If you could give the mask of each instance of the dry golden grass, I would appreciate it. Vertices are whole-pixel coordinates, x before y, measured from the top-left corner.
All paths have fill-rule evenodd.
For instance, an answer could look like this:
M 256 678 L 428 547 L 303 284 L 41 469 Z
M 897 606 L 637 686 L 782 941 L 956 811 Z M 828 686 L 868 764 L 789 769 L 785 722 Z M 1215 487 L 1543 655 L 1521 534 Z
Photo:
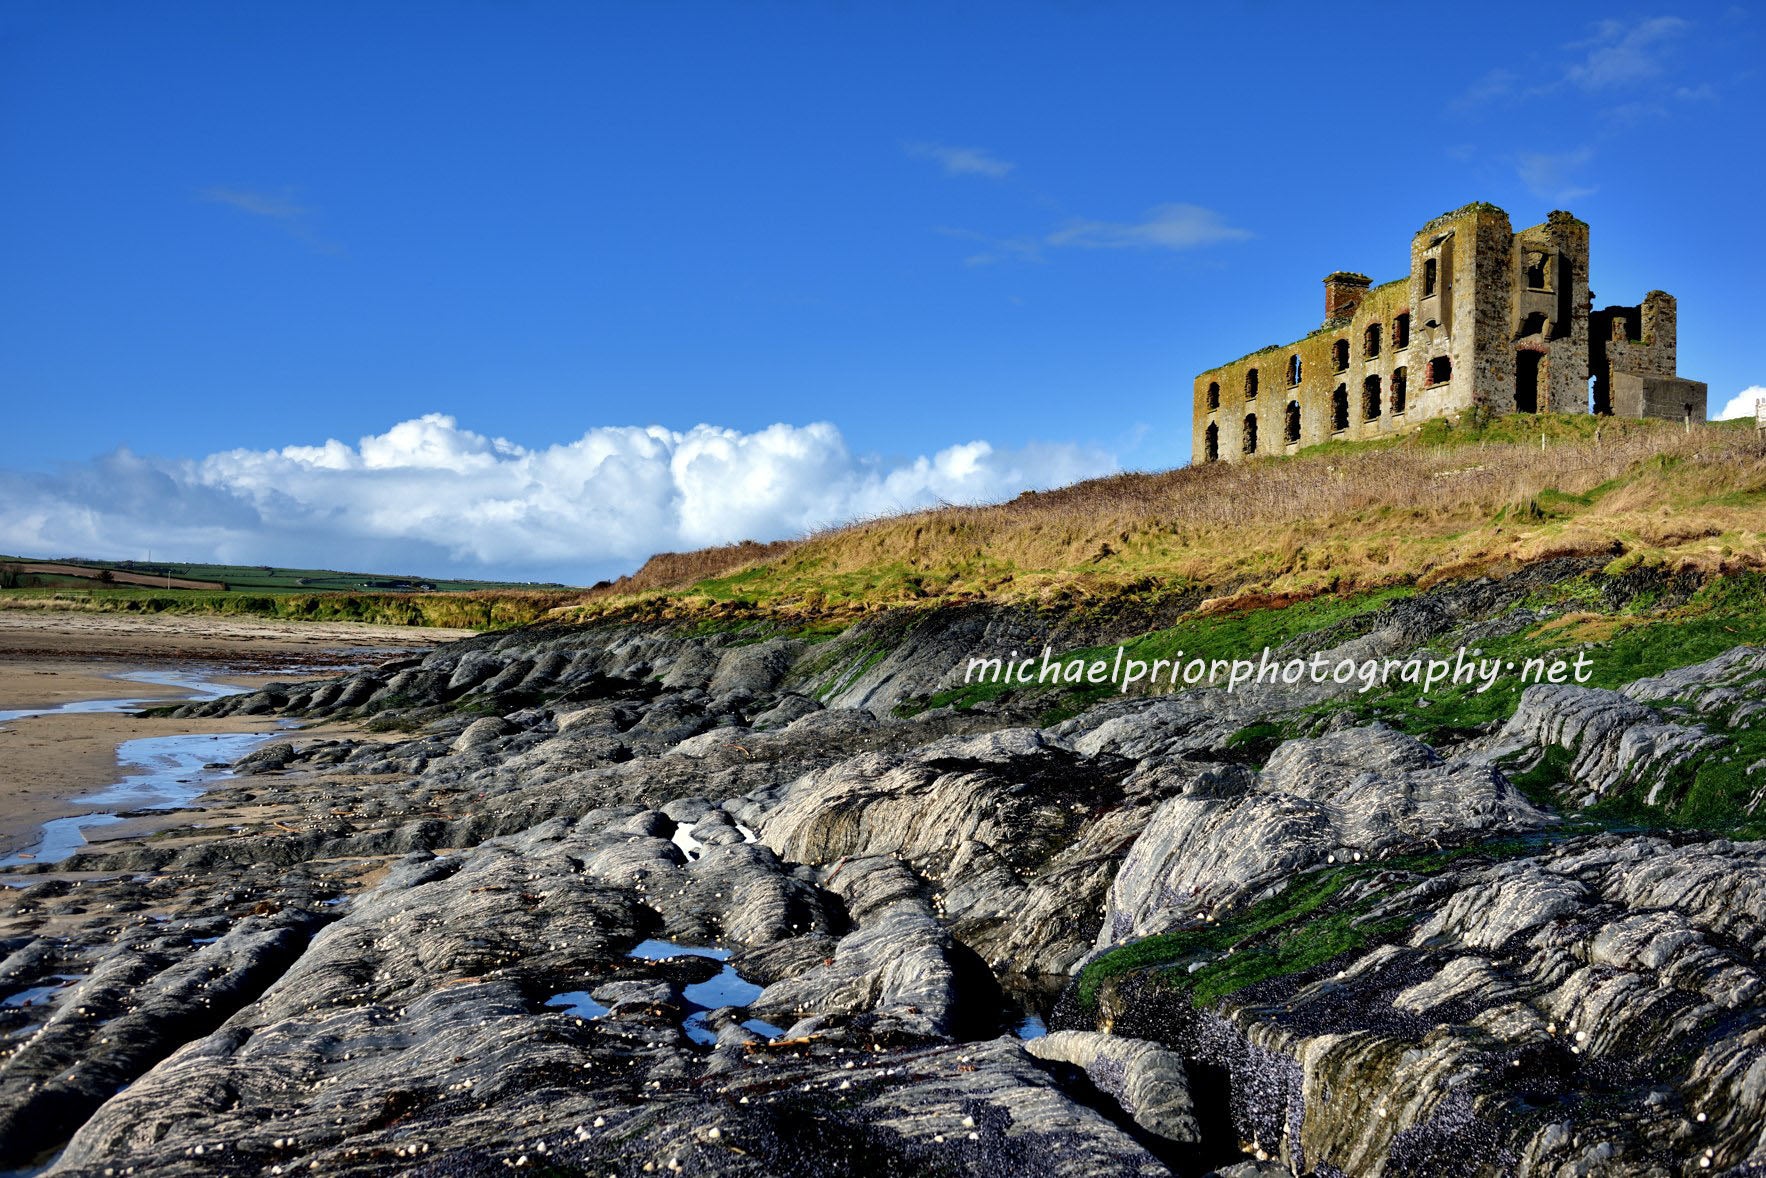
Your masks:
M 594 597 L 614 596 L 683 587 L 782 556 L 801 542 L 791 540 L 766 543 L 744 540 L 737 543 L 681 553 L 661 553 L 650 556 L 636 572 L 596 586 L 590 592 Z
M 1766 566 L 1766 463 L 1752 430 L 1707 425 L 1687 432 L 1673 423 L 1532 417 L 1507 419 L 1479 432 L 1441 427 L 1389 443 L 1324 446 L 1297 456 L 1119 475 L 989 506 L 950 507 L 869 521 L 743 557 L 741 546 L 663 557 L 593 602 L 587 613 L 736 607 L 839 616 L 899 604 L 982 599 L 1068 605 L 1126 594 L 1197 593 L 1286 600 L 1324 592 L 1439 580 L 1561 555 L 1603 554 L 1711 567 Z

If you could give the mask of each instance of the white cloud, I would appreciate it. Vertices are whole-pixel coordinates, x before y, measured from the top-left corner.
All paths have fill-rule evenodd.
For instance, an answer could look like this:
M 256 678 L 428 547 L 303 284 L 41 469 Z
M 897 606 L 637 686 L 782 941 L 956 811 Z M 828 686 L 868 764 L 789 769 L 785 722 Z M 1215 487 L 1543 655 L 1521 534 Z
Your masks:
M 210 187 L 199 192 L 199 197 L 207 202 L 224 204 L 250 214 L 280 220 L 297 220 L 307 215 L 310 210 L 296 202 L 287 190 L 277 195 L 241 189 L 222 187 Z
M 940 227 L 935 231 L 942 235 L 978 244 L 980 249 L 964 258 L 966 265 L 975 266 L 989 265 L 1010 260 L 1039 263 L 1043 261 L 1041 240 L 1027 237 L 999 238 L 962 228 Z
M 1459 110 L 1472 110 L 1511 96 L 1514 92 L 1519 79 L 1517 73 L 1505 68 L 1495 68 L 1486 72 L 1450 103 L 1451 108 Z
M 992 179 L 1003 179 L 1016 167 L 1014 163 L 1001 159 L 984 149 L 946 146 L 941 144 L 920 142 L 903 145 L 909 156 L 934 160 L 942 166 L 946 174 L 952 176 L 979 176 Z
M 268 193 L 247 189 L 216 186 L 197 191 L 197 198 L 205 202 L 225 205 L 249 215 L 267 220 L 316 251 L 324 253 L 343 253 L 341 247 L 318 234 L 313 226 L 314 210 L 298 202 L 291 190 L 285 189 L 279 193 Z
M 1587 51 L 1584 57 L 1567 67 L 1566 80 L 1585 90 L 1601 90 L 1634 85 L 1660 75 L 1663 71 L 1664 43 L 1684 33 L 1691 25 L 1685 20 L 1671 15 L 1634 22 L 1608 20 L 1598 23 L 1593 38 L 1569 47 Z
M 1594 158 L 1593 148 L 1585 146 L 1574 150 L 1557 153 L 1523 153 L 1516 158 L 1516 166 L 1519 177 L 1534 194 L 1544 199 L 1565 202 L 1589 195 L 1596 191 L 1595 187 L 1579 183 L 1576 177 Z
M 573 441 L 532 449 L 463 428 L 451 417 L 431 413 L 350 445 L 337 440 L 265 450 L 235 449 L 196 459 L 150 459 L 124 450 L 47 475 L 0 472 L 0 551 L 43 556 L 141 557 L 148 550 L 173 559 L 440 575 L 449 571 L 501 579 L 553 579 L 582 583 L 629 570 L 651 554 L 740 540 L 790 537 L 832 524 L 943 502 L 996 502 L 1026 489 L 1056 486 L 1118 469 L 1114 457 L 1091 446 L 1049 445 L 1004 452 L 978 440 L 895 463 L 852 454 L 833 424 L 775 425 L 750 433 L 702 424 L 684 432 L 655 427 L 596 427 Z
M 1131 223 L 1083 220 L 1073 222 L 1049 235 L 1046 240 L 1049 245 L 1094 248 L 1159 248 L 1181 250 L 1222 241 L 1244 240 L 1252 236 L 1251 232 L 1228 226 L 1215 210 L 1189 204 L 1173 203 L 1156 206 L 1140 221 Z
M 1756 402 L 1766 398 L 1766 386 L 1755 385 L 1747 388 L 1738 393 L 1714 416 L 1713 420 L 1755 419 L 1756 414 Z

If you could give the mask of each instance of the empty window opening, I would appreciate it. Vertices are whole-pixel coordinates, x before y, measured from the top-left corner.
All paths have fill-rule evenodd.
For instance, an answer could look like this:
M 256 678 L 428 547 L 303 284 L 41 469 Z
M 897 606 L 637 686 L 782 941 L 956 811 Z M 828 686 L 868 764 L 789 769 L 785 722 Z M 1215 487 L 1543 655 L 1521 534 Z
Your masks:
M 1245 455 L 1254 455 L 1257 451 L 1257 419 L 1255 414 L 1249 414 L 1244 417 L 1242 450 Z
M 1430 386 L 1444 384 L 1451 380 L 1452 374 L 1452 367 L 1450 358 L 1446 356 L 1440 356 L 1430 360 L 1428 365 L 1427 382 Z
M 1334 432 L 1341 432 L 1347 429 L 1349 425 L 1349 404 L 1347 388 L 1345 384 L 1339 384 L 1335 389 L 1332 396 L 1332 427 Z
M 1541 363 L 1544 358 L 1543 353 L 1530 350 L 1522 350 L 1516 354 L 1515 408 L 1517 412 L 1536 413 L 1539 407 L 1539 390 Z
M 1549 268 L 1547 256 L 1536 252 L 1527 254 L 1524 267 L 1526 286 L 1532 290 L 1549 290 L 1548 280 Z
M 1423 293 L 1425 297 L 1435 295 L 1438 279 L 1438 261 L 1434 258 L 1427 258 L 1424 265 L 1424 288 Z
M 1219 432 L 1217 424 L 1211 423 L 1207 426 L 1205 433 L 1205 461 L 1211 463 L 1218 461 L 1219 455 Z
M 1301 434 L 1301 410 L 1297 401 L 1290 401 L 1286 408 L 1284 434 L 1284 441 L 1289 444 L 1295 444 L 1299 442 Z
M 1211 382 L 1208 387 L 1206 397 L 1206 406 L 1209 411 L 1218 410 L 1220 403 L 1220 387 L 1218 382 Z
M 1301 383 L 1302 373 L 1302 363 L 1299 354 L 1290 355 L 1288 366 L 1288 385 L 1297 386 Z
M 1376 323 L 1368 325 L 1364 334 L 1364 357 L 1377 357 L 1381 350 L 1381 325 Z
M 1368 376 L 1364 382 L 1362 405 L 1364 422 L 1378 419 L 1382 413 L 1382 393 L 1380 376 Z
M 1610 398 L 1604 378 L 1597 373 L 1589 377 L 1589 409 L 1591 414 L 1600 415 L 1611 415 Z
M 1393 373 L 1390 386 L 1390 410 L 1393 415 L 1402 415 L 1406 409 L 1407 377 L 1407 368 L 1399 367 Z
M 1394 349 L 1402 349 L 1408 347 L 1410 330 L 1410 316 L 1407 312 L 1397 316 L 1394 322 L 1392 332 L 1392 345 Z
M 1336 370 L 1343 371 L 1347 369 L 1349 365 L 1350 348 L 1347 340 L 1339 339 L 1333 344 L 1333 354 Z
M 1257 395 L 1259 387 L 1259 374 L 1257 368 L 1252 368 L 1247 371 L 1245 378 L 1245 396 L 1247 400 L 1254 399 Z
M 1527 315 L 1524 320 L 1519 334 L 1523 337 L 1539 335 L 1544 332 L 1546 324 L 1546 315 L 1541 312 L 1534 312 Z

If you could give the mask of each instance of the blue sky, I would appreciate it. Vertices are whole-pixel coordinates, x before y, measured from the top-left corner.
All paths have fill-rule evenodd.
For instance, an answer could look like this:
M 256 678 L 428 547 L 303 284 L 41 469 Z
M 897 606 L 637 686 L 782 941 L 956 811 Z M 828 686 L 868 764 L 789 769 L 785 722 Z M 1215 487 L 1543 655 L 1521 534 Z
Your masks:
M 1681 372 L 1710 382 L 1713 410 L 1766 377 L 1759 353 L 1761 20 L 1741 7 L 1477 4 L 1476 19 L 1428 19 L 1375 5 L 1058 3 L 98 4 L 13 2 L 0 9 L 0 453 L 0 551 L 368 565 L 431 573 L 586 580 L 634 566 L 649 551 L 802 528 L 936 500 L 993 498 L 1110 469 L 1161 468 L 1187 461 L 1189 380 L 1197 369 L 1309 330 L 1321 317 L 1321 275 L 1340 267 L 1395 278 L 1416 225 L 1470 199 L 1494 200 L 1525 225 L 1562 206 L 1591 222 L 1597 302 L 1633 302 L 1656 286 L 1680 298 Z

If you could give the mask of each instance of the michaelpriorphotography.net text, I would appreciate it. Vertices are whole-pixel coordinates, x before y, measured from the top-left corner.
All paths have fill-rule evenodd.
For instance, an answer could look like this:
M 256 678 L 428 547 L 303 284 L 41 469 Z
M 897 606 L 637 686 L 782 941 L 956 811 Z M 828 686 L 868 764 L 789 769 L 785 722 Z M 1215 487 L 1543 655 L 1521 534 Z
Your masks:
M 1459 647 L 1448 657 L 1350 658 L 1319 651 L 1308 657 L 1280 656 L 1266 646 L 1256 658 L 1187 657 L 1181 649 L 1172 657 L 1147 660 L 1127 656 L 1125 648 L 1117 645 L 1113 658 L 1059 658 L 1049 646 L 1030 658 L 1013 649 L 1004 656 L 971 656 L 964 665 L 963 684 L 1112 686 L 1122 695 L 1136 690 L 1148 693 L 1195 687 L 1222 687 L 1229 693 L 1244 687 L 1333 683 L 1338 685 L 1359 684 L 1359 693 L 1394 684 L 1420 686 L 1424 694 L 1437 687 L 1467 686 L 1477 695 L 1489 690 L 1505 675 L 1515 677 L 1519 683 L 1584 684 L 1593 676 L 1593 662 L 1584 651 L 1567 658 L 1530 657 L 1519 660 L 1481 657 L 1480 652 Z

